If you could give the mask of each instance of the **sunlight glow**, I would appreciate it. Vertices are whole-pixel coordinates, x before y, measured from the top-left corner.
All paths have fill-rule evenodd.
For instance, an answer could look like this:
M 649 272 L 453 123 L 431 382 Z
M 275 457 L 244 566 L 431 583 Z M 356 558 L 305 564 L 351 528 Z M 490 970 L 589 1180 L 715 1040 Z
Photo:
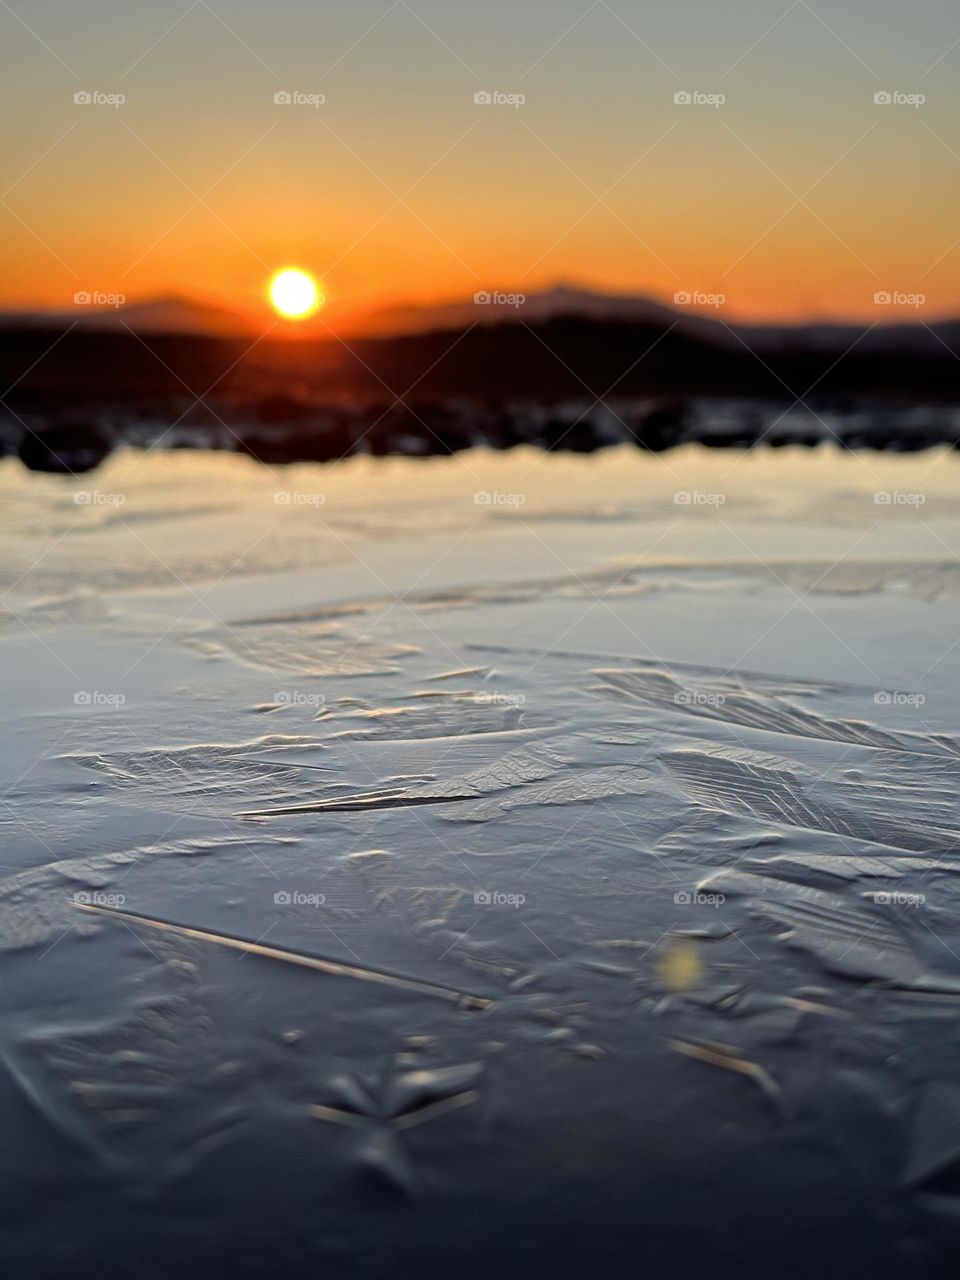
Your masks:
M 318 288 L 316 281 L 306 272 L 298 268 L 290 267 L 277 272 L 272 278 L 269 285 L 269 296 L 272 307 L 283 317 L 293 320 L 302 320 L 313 314 L 323 305 L 325 300 Z

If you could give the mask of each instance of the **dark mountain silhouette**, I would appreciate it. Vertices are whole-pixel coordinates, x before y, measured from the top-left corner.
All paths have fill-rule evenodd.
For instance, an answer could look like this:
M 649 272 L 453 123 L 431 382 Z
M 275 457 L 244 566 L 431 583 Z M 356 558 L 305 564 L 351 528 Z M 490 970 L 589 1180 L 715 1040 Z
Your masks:
M 141 334 L 164 333 L 222 338 L 229 337 L 253 337 L 257 326 L 248 318 L 227 308 L 177 295 L 168 296 L 119 306 L 79 304 L 61 310 L 8 312 L 0 315 L 0 329 L 67 327 L 71 326 L 99 332 L 124 332 L 129 329 Z
M 277 337 L 318 340 L 335 334 L 351 342 L 367 338 L 399 338 L 436 333 L 456 333 L 475 326 L 489 328 L 537 326 L 567 319 L 671 328 L 715 346 L 764 352 L 819 350 L 842 353 L 855 344 L 862 351 L 935 353 L 960 345 L 960 318 L 919 319 L 914 322 L 890 321 L 879 306 L 875 323 L 760 324 L 729 321 L 721 308 L 706 311 L 641 295 L 604 293 L 564 284 L 526 294 L 521 305 L 495 301 L 477 304 L 472 297 L 428 305 L 404 305 L 353 311 L 333 302 L 314 322 L 277 332 Z M 0 329 L 68 326 L 105 332 L 131 329 L 137 333 L 249 339 L 259 338 L 273 321 L 265 312 L 258 317 L 176 295 L 116 307 L 76 306 L 58 311 L 0 313 Z

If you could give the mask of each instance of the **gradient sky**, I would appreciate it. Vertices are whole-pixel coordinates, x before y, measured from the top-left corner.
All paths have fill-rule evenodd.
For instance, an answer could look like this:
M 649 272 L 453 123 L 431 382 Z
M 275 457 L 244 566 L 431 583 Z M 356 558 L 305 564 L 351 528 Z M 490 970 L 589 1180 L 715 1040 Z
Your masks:
M 662 0 L 482 0 L 195 0 L 0 0 L 5 138 L 0 176 L 4 307 L 68 306 L 78 288 L 123 294 L 132 300 L 179 291 L 240 308 L 260 308 L 266 277 L 293 261 L 312 269 L 341 309 L 408 300 L 430 301 L 497 287 L 530 291 L 560 281 L 671 298 L 677 289 L 722 293 L 730 316 L 876 318 L 875 291 L 925 294 L 921 319 L 960 310 L 960 10 L 949 0 Z M 281 90 L 327 95 L 324 106 L 276 106 L 272 95 Z M 527 95 L 522 107 L 474 105 L 478 89 Z M 78 90 L 126 94 L 124 106 L 74 105 Z M 874 105 L 875 92 L 925 93 L 923 106 Z M 723 106 L 676 106 L 674 93 L 725 93 Z

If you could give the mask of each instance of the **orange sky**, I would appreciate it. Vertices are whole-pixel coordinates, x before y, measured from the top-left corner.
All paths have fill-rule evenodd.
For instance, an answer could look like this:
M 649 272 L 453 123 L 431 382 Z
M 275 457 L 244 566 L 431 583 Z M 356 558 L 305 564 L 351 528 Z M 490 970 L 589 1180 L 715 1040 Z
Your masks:
M 948 7 L 934 0 L 877 26 L 866 0 L 838 0 L 822 23 L 803 5 L 769 29 L 782 8 L 749 0 L 719 23 L 715 6 L 685 0 L 639 19 L 603 6 L 576 23 L 581 4 L 489 5 L 485 19 L 433 3 L 400 7 L 364 0 L 328 16 L 296 0 L 278 0 L 270 23 L 251 0 L 225 2 L 216 21 L 208 9 L 97 0 L 92 7 L 111 28 L 109 48 L 66 0 L 51 0 L 27 27 L 0 12 L 0 35 L 15 57 L 2 92 L 12 137 L 3 168 L 3 306 L 66 308 L 82 288 L 139 299 L 182 292 L 266 318 L 265 281 L 278 266 L 298 262 L 322 279 L 331 315 L 383 304 L 469 296 L 478 289 L 536 290 L 558 282 L 670 298 L 679 290 L 720 294 L 729 317 L 875 319 L 878 290 L 922 295 L 921 318 L 960 312 L 960 245 L 955 243 L 960 169 L 956 51 L 942 56 L 957 33 Z M 524 103 L 474 103 L 475 92 L 523 94 Z M 924 95 L 923 104 L 874 102 L 886 90 Z M 324 95 L 323 104 L 273 102 L 277 92 Z M 722 104 L 674 102 L 675 93 L 723 94 Z M 125 102 L 74 103 L 76 93 L 123 94 Z

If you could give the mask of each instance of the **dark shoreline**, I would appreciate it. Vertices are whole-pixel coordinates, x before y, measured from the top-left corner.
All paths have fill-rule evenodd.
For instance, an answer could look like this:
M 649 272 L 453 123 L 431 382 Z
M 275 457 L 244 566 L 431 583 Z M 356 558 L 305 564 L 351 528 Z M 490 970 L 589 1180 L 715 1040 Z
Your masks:
M 22 326 L 0 330 L 0 380 L 9 387 L 0 421 L 0 454 L 18 453 L 31 470 L 88 471 L 117 447 L 177 447 L 240 451 L 268 464 L 334 460 L 355 454 L 422 456 L 454 453 L 478 445 L 505 450 L 520 445 L 585 453 L 624 442 L 655 452 L 692 442 L 722 449 L 833 442 L 845 448 L 910 451 L 960 442 L 960 358 L 942 341 L 925 350 L 877 350 L 876 339 L 841 350 L 807 347 L 754 351 L 742 342 L 716 343 L 661 325 L 568 319 L 531 326 L 511 324 L 387 339 L 247 342 L 234 339 Z
M 817 447 L 825 444 L 846 450 L 914 452 L 938 446 L 960 447 L 960 407 L 944 404 L 825 398 L 801 404 L 786 397 L 777 400 L 676 397 L 595 403 L 586 398 L 553 405 L 524 402 L 490 406 L 463 401 L 359 404 L 316 403 L 278 394 L 255 404 L 211 397 L 202 402 L 185 397 L 136 405 L 107 403 L 86 410 L 52 405 L 0 417 L 0 456 L 17 455 L 28 469 L 74 475 L 95 469 L 117 448 L 184 449 L 241 453 L 267 465 L 336 461 L 356 455 L 422 457 L 451 455 L 478 446 L 504 451 L 520 446 L 583 454 L 625 444 L 656 454 L 691 443 L 714 449 Z

